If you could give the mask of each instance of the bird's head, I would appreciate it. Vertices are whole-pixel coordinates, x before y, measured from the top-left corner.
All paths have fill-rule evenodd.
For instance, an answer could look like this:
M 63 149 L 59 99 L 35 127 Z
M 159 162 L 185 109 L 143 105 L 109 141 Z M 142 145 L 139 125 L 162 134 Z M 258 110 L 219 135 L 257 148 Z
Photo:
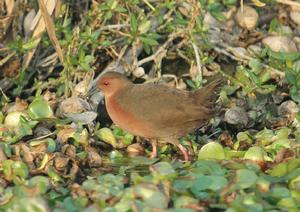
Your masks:
M 103 92 L 105 96 L 110 96 L 115 93 L 119 91 L 125 87 L 126 86 L 131 84 L 131 83 L 126 77 L 126 76 L 120 73 L 116 72 L 107 72 L 101 76 L 97 83 L 97 87 Z

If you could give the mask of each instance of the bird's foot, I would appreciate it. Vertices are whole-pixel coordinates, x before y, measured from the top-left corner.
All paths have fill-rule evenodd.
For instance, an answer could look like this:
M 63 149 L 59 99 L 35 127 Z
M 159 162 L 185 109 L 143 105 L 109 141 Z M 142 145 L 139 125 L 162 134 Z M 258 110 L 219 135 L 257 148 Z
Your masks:
M 157 142 L 155 141 L 153 141 L 151 142 L 152 146 L 152 150 L 150 158 L 156 158 L 157 156 Z
M 179 144 L 176 146 L 179 148 L 183 155 L 184 159 L 184 161 L 189 161 L 189 157 L 187 149 L 183 146 L 183 145 Z

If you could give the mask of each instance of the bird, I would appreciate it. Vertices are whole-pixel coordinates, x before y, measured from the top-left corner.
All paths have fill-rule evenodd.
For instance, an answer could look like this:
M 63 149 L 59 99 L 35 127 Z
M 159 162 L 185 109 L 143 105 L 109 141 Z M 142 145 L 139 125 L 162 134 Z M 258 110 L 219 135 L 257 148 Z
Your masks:
M 213 117 L 215 112 L 214 105 L 217 98 L 216 91 L 223 81 L 221 78 L 215 80 L 206 86 L 194 91 L 181 90 L 162 84 L 149 83 L 135 84 L 127 78 L 124 74 L 114 71 L 110 71 L 101 75 L 97 83 L 97 88 L 103 92 L 107 111 L 114 124 L 126 131 L 132 134 L 146 139 L 152 143 L 152 150 L 151 157 L 157 157 L 157 142 L 166 143 L 170 143 L 177 146 L 182 153 L 185 162 L 189 160 L 189 156 L 186 149 L 179 141 L 180 138 L 202 127 L 209 119 Z

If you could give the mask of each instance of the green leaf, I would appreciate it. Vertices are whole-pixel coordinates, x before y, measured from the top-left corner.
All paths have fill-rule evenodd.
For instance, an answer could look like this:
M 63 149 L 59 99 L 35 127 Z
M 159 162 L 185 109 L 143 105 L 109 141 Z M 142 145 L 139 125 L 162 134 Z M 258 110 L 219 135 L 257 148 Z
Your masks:
M 153 39 L 148 37 L 140 36 L 140 38 L 144 44 L 146 44 L 150 46 L 154 46 L 160 44 L 155 40 Z
M 174 204 L 174 206 L 175 208 L 179 208 L 181 212 L 186 206 L 191 205 L 196 205 L 198 204 L 198 200 L 189 196 L 182 195 L 184 196 L 179 196 L 179 197 L 175 199 Z M 173 209 L 172 211 L 174 211 Z M 193 209 L 192 211 L 194 211 Z
M 44 176 L 36 176 L 32 177 L 28 182 L 28 185 L 32 187 L 36 187 L 38 189 L 38 193 L 42 194 L 46 193 L 46 192 L 50 187 L 50 182 L 48 178 Z
M 272 169 L 268 171 L 268 174 L 275 177 L 279 177 L 283 176 L 288 173 L 287 164 L 285 163 L 280 163 L 276 165 L 272 168 Z
M 191 187 L 191 191 L 197 196 L 197 193 L 202 191 L 207 190 L 217 191 L 221 189 L 226 185 L 228 184 L 228 182 L 226 178 L 221 176 L 199 176 L 192 185 Z
M 237 135 L 237 139 L 239 143 L 240 141 L 240 144 L 243 143 L 248 145 L 253 143 L 253 141 L 249 132 L 247 131 L 243 132 L 239 132 Z
M 15 175 L 20 177 L 24 178 L 24 179 L 28 177 L 29 173 L 28 167 L 27 166 L 24 162 L 20 161 L 16 161 L 12 164 L 12 168 Z
M 36 97 L 29 106 L 28 109 L 29 116 L 33 119 L 51 118 L 53 117 L 53 112 L 50 106 L 46 100 L 45 100 L 41 97 Z
M 141 34 L 143 34 L 148 32 L 151 26 L 151 21 L 149 20 L 145 20 L 139 25 L 138 30 Z
M 167 162 L 160 162 L 151 166 L 151 170 L 153 171 L 154 175 L 155 175 L 159 178 L 172 178 L 176 176 L 177 174 L 171 164 Z
M 279 26 L 278 20 L 275 18 L 274 17 L 270 23 L 269 28 L 269 32 L 276 32 Z
M 275 52 L 270 49 L 268 49 L 268 55 L 272 58 L 283 61 L 294 61 L 300 58 L 300 53 L 298 52 L 284 53 L 286 52 Z
M 194 182 L 192 181 L 194 180 L 192 180 L 176 179 L 174 182 L 172 187 L 175 191 L 180 192 L 185 192 L 186 189 L 191 188 Z
M 236 179 L 236 184 L 238 187 L 243 189 L 251 187 L 255 184 L 258 177 L 257 176 L 254 171 L 253 171 L 246 169 L 239 169 L 241 170 L 237 170 Z
M 51 153 L 55 151 L 56 149 L 56 142 L 51 138 L 49 138 L 45 141 L 47 141 L 47 152 Z
M 145 204 L 153 208 L 166 209 L 168 205 L 168 200 L 164 194 L 159 191 L 158 191 L 156 187 L 149 187 L 145 185 L 141 184 L 141 185 L 136 186 L 133 188 L 133 192 L 137 195 L 135 196 L 142 198 Z
M 262 130 L 255 135 L 256 139 L 264 145 L 266 145 L 272 142 L 272 138 L 275 136 L 273 131 L 269 129 L 266 129 L 266 128 Z
M 214 161 L 208 160 L 199 160 L 201 161 L 196 161 L 193 165 L 193 167 L 196 167 L 191 171 L 195 172 L 207 175 L 216 175 L 222 176 L 226 174 L 226 169 L 222 168 L 221 165 Z
M 256 161 L 264 161 L 265 154 L 266 154 L 262 148 L 257 146 L 253 146 L 255 147 L 250 147 L 246 152 L 244 156 L 244 160 L 245 159 Z
M 293 68 L 293 70 L 297 73 L 299 73 L 300 71 L 300 60 L 298 60 L 294 63 Z
M 16 199 L 15 204 L 14 204 L 6 211 L 13 212 L 13 211 L 20 212 L 44 212 L 49 211 L 47 204 L 45 200 L 39 197 L 24 197 L 26 198 L 22 198 Z
M 204 145 L 200 150 L 198 156 L 198 160 L 203 159 L 214 159 L 221 160 L 225 159 L 225 153 L 223 147 L 218 143 L 214 142 L 210 142 L 210 143 Z
M 261 62 L 257 59 L 253 59 L 249 61 L 249 65 L 256 74 L 258 74 L 261 70 L 261 66 L 262 68 Z
M 271 188 L 270 193 L 271 193 L 271 197 L 278 199 L 280 199 L 285 198 L 290 196 L 290 191 L 285 187 L 280 187 L 279 186 Z
M 107 143 L 112 145 L 115 149 L 117 146 L 117 142 L 115 137 L 114 136 L 113 131 L 112 133 L 111 129 L 107 128 L 102 128 L 98 130 L 95 133 L 96 136 L 100 139 Z
M 285 73 L 285 77 L 288 83 L 293 85 L 297 85 L 297 76 L 295 72 L 290 70 L 287 70 Z
M 130 21 L 131 31 L 134 33 L 132 34 L 136 34 L 138 29 L 138 25 L 136 16 L 133 14 L 130 16 Z
M 290 90 L 290 94 L 293 100 L 299 103 L 300 103 L 300 88 L 299 90 L 296 86 L 292 86 Z

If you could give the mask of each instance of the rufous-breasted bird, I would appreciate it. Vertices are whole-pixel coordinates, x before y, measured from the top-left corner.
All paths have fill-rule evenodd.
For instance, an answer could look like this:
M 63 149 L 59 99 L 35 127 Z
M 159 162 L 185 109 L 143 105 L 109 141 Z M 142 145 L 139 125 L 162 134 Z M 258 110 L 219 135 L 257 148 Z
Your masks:
M 179 148 L 187 162 L 189 157 L 185 147 L 179 143 L 179 138 L 192 132 L 205 124 L 214 114 L 214 106 L 216 98 L 215 90 L 221 84 L 222 80 L 216 80 L 201 89 L 194 91 L 188 91 L 180 90 L 161 84 L 146 83 L 142 84 L 134 84 L 122 74 L 117 72 L 106 72 L 100 78 L 97 83 L 98 88 L 104 93 L 106 107 L 109 115 L 114 123 L 119 127 L 132 134 L 138 136 L 148 139 L 152 144 L 152 157 L 156 157 L 157 153 L 157 142 L 167 142 L 175 145 Z

